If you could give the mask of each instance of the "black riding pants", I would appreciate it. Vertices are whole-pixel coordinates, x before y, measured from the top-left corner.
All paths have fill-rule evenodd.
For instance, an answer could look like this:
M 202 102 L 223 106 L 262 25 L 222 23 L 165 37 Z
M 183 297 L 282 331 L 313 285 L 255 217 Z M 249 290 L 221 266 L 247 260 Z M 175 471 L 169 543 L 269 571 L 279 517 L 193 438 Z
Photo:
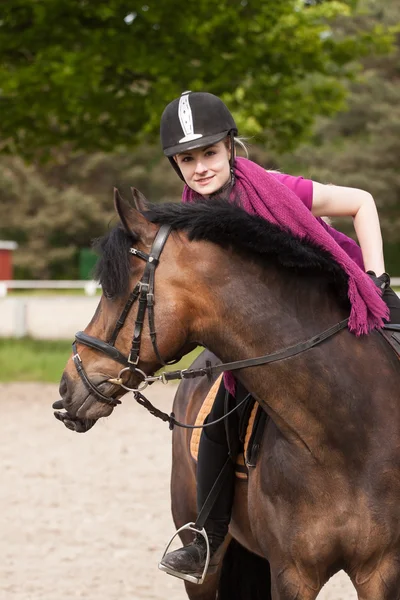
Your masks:
M 222 543 L 228 528 L 233 500 L 235 475 L 235 464 L 239 448 L 239 416 L 236 411 L 226 419 L 203 429 L 200 440 L 197 473 L 197 499 L 198 511 L 200 511 L 218 476 L 225 464 L 229 456 L 231 460 L 226 468 L 224 485 L 210 512 L 205 527 L 214 544 Z M 238 382 L 235 398 L 226 392 L 224 382 L 221 380 L 211 411 L 204 423 L 210 423 L 219 419 L 249 394 L 242 385 Z

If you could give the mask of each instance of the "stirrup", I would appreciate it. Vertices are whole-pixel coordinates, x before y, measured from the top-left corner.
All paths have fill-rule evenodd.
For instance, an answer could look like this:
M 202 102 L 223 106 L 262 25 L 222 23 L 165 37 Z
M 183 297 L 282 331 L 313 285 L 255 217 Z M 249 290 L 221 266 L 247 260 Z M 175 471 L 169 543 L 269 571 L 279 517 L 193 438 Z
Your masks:
M 185 530 L 189 530 L 197 534 L 202 535 L 205 540 L 207 552 L 205 565 L 201 576 L 197 577 L 193 575 L 178 572 L 165 566 L 160 562 L 158 568 L 166 573 L 176 577 L 199 585 L 203 583 L 206 576 L 210 560 L 210 547 L 207 533 L 203 526 L 201 530 L 195 527 L 195 523 L 191 522 L 178 529 L 169 541 L 161 559 L 162 561 L 168 552 L 170 546 L 173 541 L 179 534 L 181 532 Z

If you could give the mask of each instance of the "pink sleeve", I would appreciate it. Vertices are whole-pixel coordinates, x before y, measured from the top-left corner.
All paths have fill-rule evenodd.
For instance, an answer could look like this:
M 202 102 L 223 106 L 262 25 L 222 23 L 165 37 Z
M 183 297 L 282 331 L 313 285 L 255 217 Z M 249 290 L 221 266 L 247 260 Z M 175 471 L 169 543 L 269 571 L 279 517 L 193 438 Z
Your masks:
M 295 177 L 290 175 L 279 173 L 269 173 L 272 175 L 284 185 L 297 195 L 298 197 L 309 210 L 312 211 L 313 195 L 313 184 L 312 180 L 308 180 L 301 177 Z M 361 249 L 355 241 L 332 227 L 319 217 L 317 219 L 324 228 L 347 254 L 364 270 L 364 264 Z
M 311 211 L 312 207 L 313 195 L 313 184 L 312 180 L 306 179 L 277 172 L 269 172 L 270 175 L 272 175 L 279 181 L 294 193 L 295 193 L 307 208 Z

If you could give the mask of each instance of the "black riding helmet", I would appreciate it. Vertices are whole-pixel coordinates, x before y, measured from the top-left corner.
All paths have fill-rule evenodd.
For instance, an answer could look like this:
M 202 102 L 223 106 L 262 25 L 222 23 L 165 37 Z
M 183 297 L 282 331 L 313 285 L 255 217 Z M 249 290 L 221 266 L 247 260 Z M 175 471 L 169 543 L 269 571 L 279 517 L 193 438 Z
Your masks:
M 178 98 L 167 105 L 161 117 L 160 130 L 161 143 L 164 153 L 169 159 L 171 164 L 182 180 L 183 176 L 173 157 L 181 152 L 215 144 L 229 135 L 231 139 L 231 169 L 233 168 L 234 154 L 233 138 L 238 132 L 236 124 L 230 112 L 224 103 L 216 96 L 210 93 L 186 91 Z

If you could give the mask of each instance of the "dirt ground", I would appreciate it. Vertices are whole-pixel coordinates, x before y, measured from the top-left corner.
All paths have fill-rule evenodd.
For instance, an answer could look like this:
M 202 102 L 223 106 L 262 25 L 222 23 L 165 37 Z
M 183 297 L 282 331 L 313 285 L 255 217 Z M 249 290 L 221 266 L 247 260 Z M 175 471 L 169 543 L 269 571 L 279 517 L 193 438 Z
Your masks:
M 71 600 L 75 598 L 95 600 L 182 600 L 186 598 L 182 582 L 157 570 L 157 563 L 174 528 L 170 514 L 169 487 L 170 451 L 170 432 L 165 424 L 155 419 L 128 396 L 109 419 L 100 422 L 86 434 L 76 434 L 66 429 L 52 415 L 51 404 L 58 396 L 56 385 L 25 384 L 0 384 L 1 417 L 0 556 L 0 600 Z M 339 574 L 327 584 L 317 600 L 356 600 L 356 595 L 346 576 Z M 161 408 L 168 411 L 175 390 L 173 386 L 164 387 L 160 384 L 152 387 L 148 397 Z

